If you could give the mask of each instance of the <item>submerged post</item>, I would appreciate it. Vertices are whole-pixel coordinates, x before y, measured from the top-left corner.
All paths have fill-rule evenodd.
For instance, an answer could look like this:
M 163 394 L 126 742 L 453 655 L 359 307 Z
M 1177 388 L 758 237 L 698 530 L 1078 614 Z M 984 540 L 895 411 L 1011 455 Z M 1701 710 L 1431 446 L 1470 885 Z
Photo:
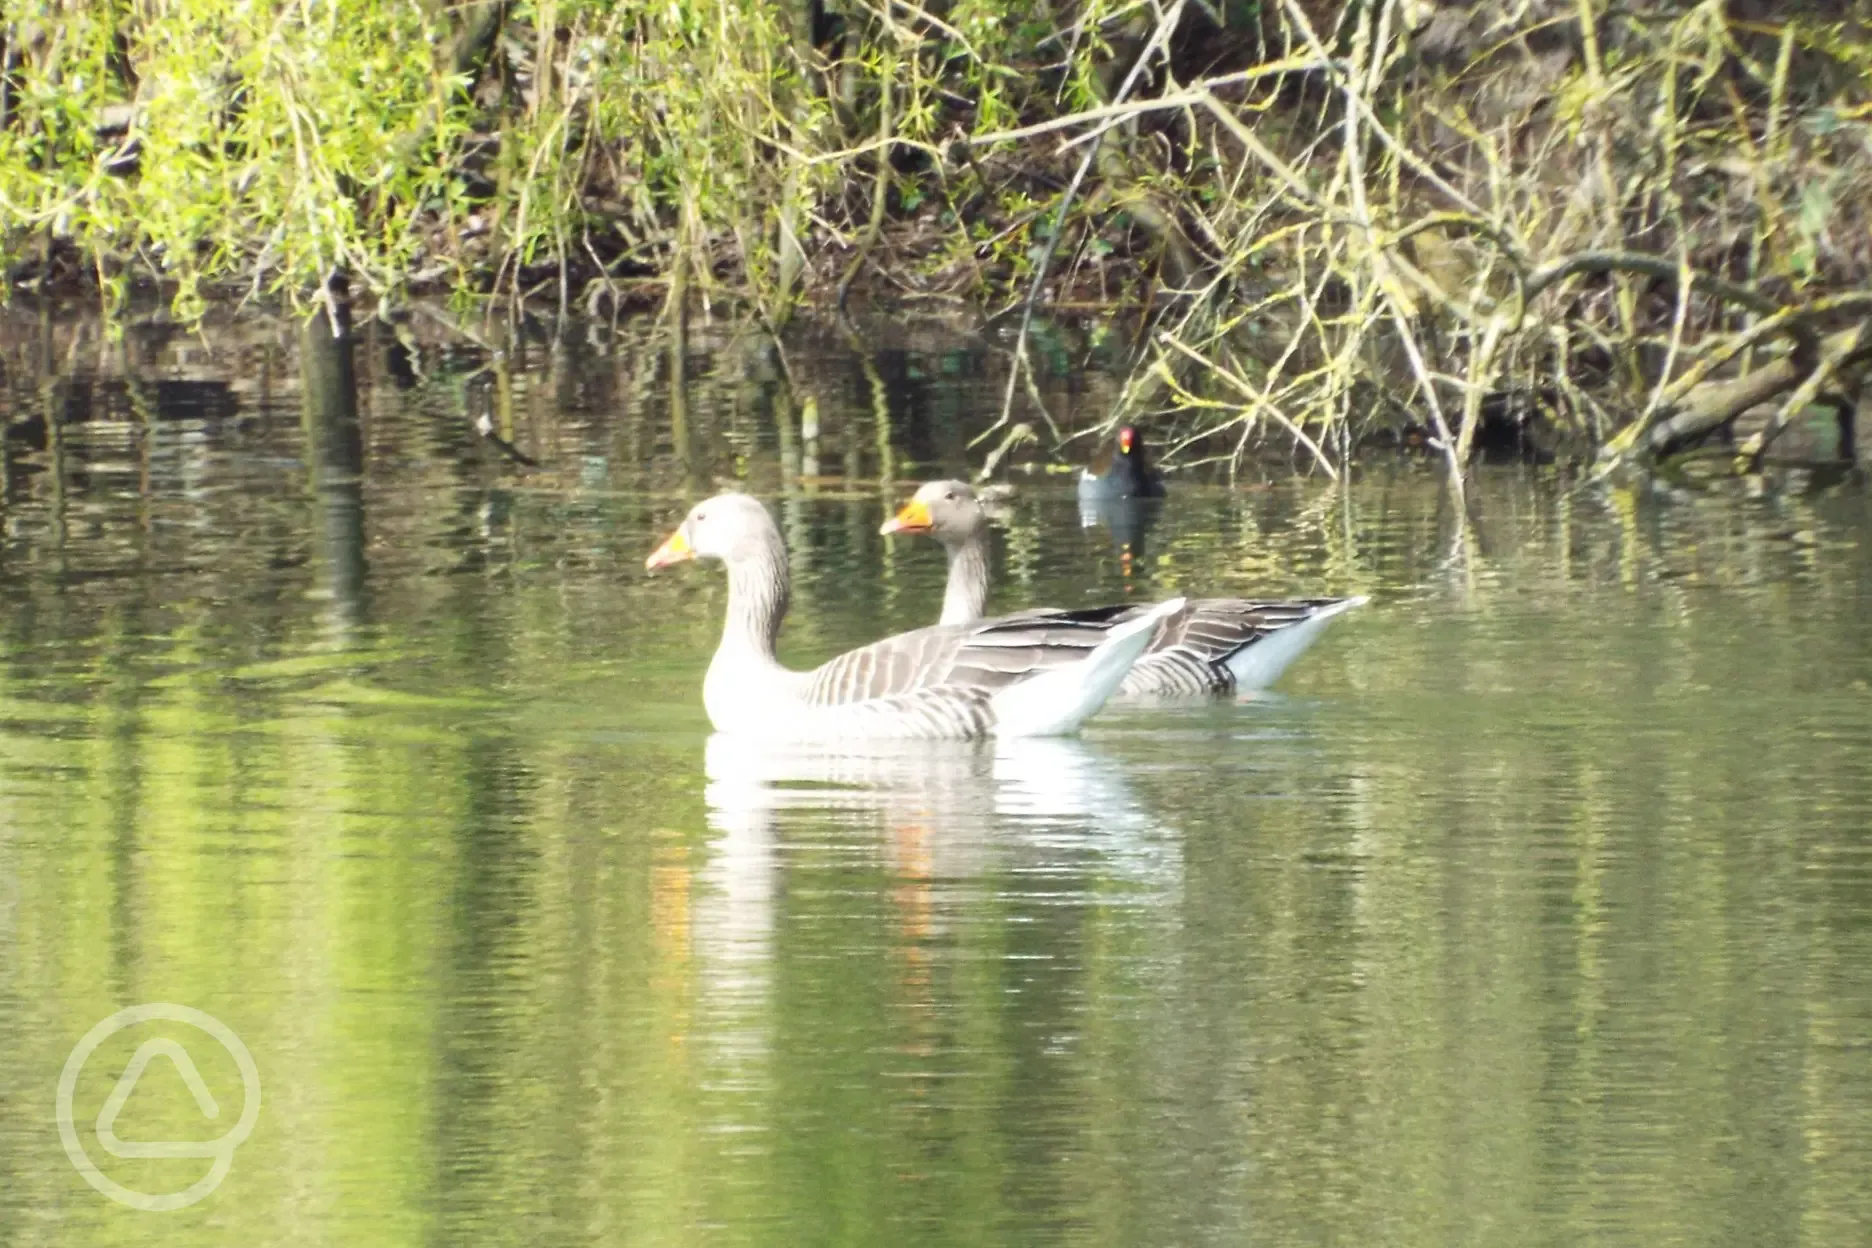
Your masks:
M 366 569 L 362 481 L 363 450 L 359 424 L 351 313 L 347 285 L 342 275 L 334 273 L 328 282 L 322 307 L 304 327 L 301 337 L 302 423 L 310 486 L 319 511 L 328 589 L 339 628 L 345 631 L 360 621 Z

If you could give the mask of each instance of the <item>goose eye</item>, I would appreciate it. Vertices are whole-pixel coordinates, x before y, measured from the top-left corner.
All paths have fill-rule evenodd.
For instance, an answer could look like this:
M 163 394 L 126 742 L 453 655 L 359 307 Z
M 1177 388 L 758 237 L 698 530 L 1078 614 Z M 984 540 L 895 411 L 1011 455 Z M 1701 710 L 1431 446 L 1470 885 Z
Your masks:
M 957 499 L 957 494 L 951 492 L 944 495 L 944 500 L 950 502 L 955 502 Z

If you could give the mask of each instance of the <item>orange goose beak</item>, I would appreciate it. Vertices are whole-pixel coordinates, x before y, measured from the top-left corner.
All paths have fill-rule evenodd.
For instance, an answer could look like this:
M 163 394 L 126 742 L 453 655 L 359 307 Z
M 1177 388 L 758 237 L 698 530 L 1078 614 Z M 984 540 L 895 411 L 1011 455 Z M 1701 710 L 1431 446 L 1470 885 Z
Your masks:
M 671 534 L 645 561 L 645 568 L 652 571 L 678 563 L 694 559 L 695 553 L 680 529 Z
M 913 499 L 902 507 L 893 518 L 884 522 L 880 529 L 880 534 L 889 535 L 899 533 L 926 533 L 933 527 L 933 521 L 927 506 L 923 502 Z

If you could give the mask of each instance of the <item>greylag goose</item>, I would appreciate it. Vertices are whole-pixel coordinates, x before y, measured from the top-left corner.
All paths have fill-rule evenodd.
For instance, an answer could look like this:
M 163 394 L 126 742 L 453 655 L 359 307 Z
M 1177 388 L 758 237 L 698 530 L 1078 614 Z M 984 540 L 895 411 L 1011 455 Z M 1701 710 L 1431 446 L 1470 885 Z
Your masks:
M 785 545 L 767 508 L 749 496 L 725 493 L 695 506 L 675 532 L 645 561 L 650 570 L 697 558 L 719 560 L 727 567 L 729 592 L 723 635 L 704 679 L 703 700 L 712 725 L 720 732 L 788 738 L 867 737 L 947 738 L 1043 736 L 1071 733 L 1106 701 L 1148 643 L 1157 623 L 1182 609 L 1181 599 L 1114 625 L 1107 610 L 1071 613 L 1037 612 L 957 626 L 918 629 L 851 651 L 807 673 L 786 669 L 776 658 L 775 641 L 788 602 L 789 574 Z
M 1264 688 L 1273 683 L 1317 638 L 1331 619 L 1368 601 L 1362 597 L 1282 600 L 1198 599 L 1159 629 L 1148 650 L 1125 677 L 1118 691 L 1124 695 L 1182 696 Z M 989 589 L 988 521 L 971 487 L 957 480 L 926 483 L 881 531 L 934 536 L 947 549 L 949 570 L 941 623 L 959 626 L 981 617 Z M 1109 608 L 1114 624 L 1152 608 L 1137 606 Z
M 1125 425 L 1118 428 L 1115 448 L 1102 451 L 1088 468 L 1083 470 L 1078 480 L 1078 496 L 1083 501 L 1093 502 L 1123 498 L 1159 498 L 1164 496 L 1165 488 L 1160 475 L 1149 465 L 1147 452 L 1140 433 L 1134 426 Z

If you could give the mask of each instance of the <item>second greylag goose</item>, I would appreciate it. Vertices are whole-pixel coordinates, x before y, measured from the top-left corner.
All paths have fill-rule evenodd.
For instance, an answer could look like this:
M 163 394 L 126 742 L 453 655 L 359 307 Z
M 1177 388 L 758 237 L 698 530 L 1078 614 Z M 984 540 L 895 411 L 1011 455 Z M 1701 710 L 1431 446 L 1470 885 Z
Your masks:
M 722 637 L 704 680 L 704 703 L 713 726 L 720 732 L 787 738 L 868 737 L 946 738 L 1043 736 L 1070 733 L 1102 706 L 1143 651 L 1158 623 L 1182 610 L 1181 599 L 1114 625 L 1108 612 L 1041 613 L 915 630 L 848 652 L 807 673 L 787 669 L 776 659 L 775 640 L 788 603 L 789 575 L 785 545 L 767 508 L 749 496 L 725 493 L 697 505 L 645 563 L 652 570 L 693 559 L 715 559 L 727 566 L 729 595 Z
M 1198 599 L 1160 626 L 1147 651 L 1125 677 L 1118 692 L 1127 695 L 1177 696 L 1259 689 L 1272 684 L 1317 638 L 1331 619 L 1368 601 L 1362 597 L 1283 600 Z M 942 623 L 959 626 L 982 616 L 989 590 L 988 522 L 972 488 L 961 480 L 926 483 L 881 531 L 885 533 L 910 533 L 934 536 L 947 550 L 949 567 Z M 1114 622 L 1153 610 L 1143 606 L 1110 607 Z

